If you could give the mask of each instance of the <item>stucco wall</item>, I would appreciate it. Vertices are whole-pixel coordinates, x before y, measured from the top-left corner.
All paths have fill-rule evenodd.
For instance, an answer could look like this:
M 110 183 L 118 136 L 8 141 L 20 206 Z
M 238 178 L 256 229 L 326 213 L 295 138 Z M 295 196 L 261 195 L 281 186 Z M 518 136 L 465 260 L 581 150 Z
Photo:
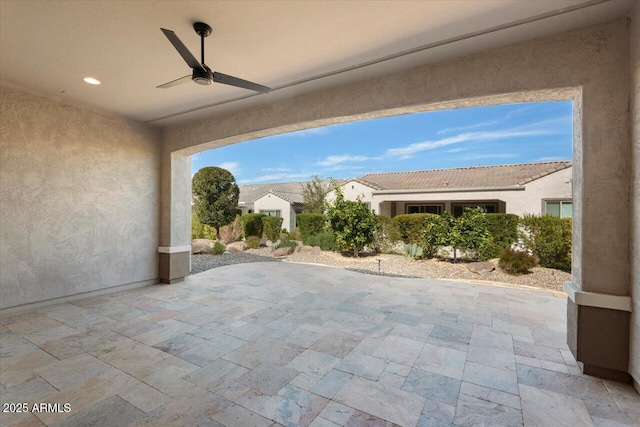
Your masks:
M 373 189 L 356 181 L 349 181 L 341 186 L 345 199 L 355 201 L 359 197 L 361 197 L 361 201 L 365 203 L 369 203 L 373 211 L 377 214 L 379 214 L 377 205 L 374 205 L 373 200 L 372 193 Z M 335 198 L 335 191 L 331 190 L 326 197 L 327 202 L 332 202 Z
M 630 372 L 636 382 L 640 384 L 640 2 L 638 2 L 633 10 L 631 18 L 631 72 L 632 86 L 631 90 L 632 98 L 631 106 L 632 116 L 632 152 L 631 156 L 633 163 L 631 193 L 631 242 L 630 246 L 631 258 L 631 292 L 633 299 L 633 310 L 631 320 L 630 361 Z
M 122 285 L 155 280 L 158 276 L 157 258 L 159 221 L 160 146 L 158 133 L 145 126 L 7 86 L 0 86 L 0 99 L 2 123 L 0 151 L 0 308 L 8 307 Z
M 281 216 L 283 219 L 282 227 L 290 231 L 295 227 L 295 213 L 290 203 L 287 201 L 273 194 L 265 194 L 265 195 L 254 201 L 254 212 L 259 214 L 261 210 L 280 210 Z

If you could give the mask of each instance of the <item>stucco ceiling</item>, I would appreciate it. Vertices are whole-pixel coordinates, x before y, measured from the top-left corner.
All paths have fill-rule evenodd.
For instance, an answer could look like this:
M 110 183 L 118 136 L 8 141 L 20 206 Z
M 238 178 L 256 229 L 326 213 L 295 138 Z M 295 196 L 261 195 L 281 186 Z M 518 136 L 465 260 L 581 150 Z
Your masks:
M 626 16 L 636 0 L 592 1 L 587 0 L 371 1 L 54 1 L 2 0 L 0 4 L 0 80 L 140 121 L 163 125 L 277 100 L 325 88 L 449 58 Z M 156 89 L 158 85 L 188 74 L 190 70 L 160 31 L 161 27 L 173 30 L 194 54 L 199 58 L 199 39 L 191 27 L 198 20 L 213 26 L 213 33 L 206 41 L 206 62 L 212 69 L 276 88 L 272 93 L 248 97 L 252 92 L 219 84 L 201 86 L 191 83 L 167 89 Z M 99 78 L 103 85 L 92 86 L 82 82 L 88 76 Z

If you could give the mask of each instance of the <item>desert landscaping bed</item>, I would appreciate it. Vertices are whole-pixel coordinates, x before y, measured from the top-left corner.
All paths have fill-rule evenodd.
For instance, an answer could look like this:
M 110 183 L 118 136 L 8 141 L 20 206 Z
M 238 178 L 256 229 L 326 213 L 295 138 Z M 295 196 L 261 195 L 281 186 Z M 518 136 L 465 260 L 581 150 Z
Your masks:
M 470 271 L 466 262 L 454 263 L 435 259 L 425 260 L 411 260 L 401 255 L 382 254 L 365 256 L 357 258 L 342 255 L 338 253 L 318 250 L 304 252 L 300 251 L 283 258 L 274 258 L 270 248 L 260 248 L 234 253 L 226 253 L 219 255 L 192 255 L 192 273 L 202 272 L 219 266 L 250 262 L 262 262 L 277 261 L 319 264 L 368 273 L 400 277 L 408 277 L 497 282 L 530 287 L 540 288 L 561 292 L 564 282 L 570 281 L 571 275 L 563 271 L 547 268 L 536 267 L 531 269 L 531 273 L 519 276 L 510 275 L 504 272 L 496 264 L 494 270 L 486 274 L 480 274 Z

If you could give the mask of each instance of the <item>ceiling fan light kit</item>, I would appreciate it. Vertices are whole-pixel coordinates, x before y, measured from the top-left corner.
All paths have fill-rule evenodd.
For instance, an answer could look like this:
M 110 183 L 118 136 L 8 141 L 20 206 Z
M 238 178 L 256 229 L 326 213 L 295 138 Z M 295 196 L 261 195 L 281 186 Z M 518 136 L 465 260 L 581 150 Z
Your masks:
M 209 36 L 212 32 L 212 28 L 205 23 L 197 22 L 193 25 L 195 32 L 201 37 L 201 61 L 199 62 L 175 34 L 173 31 L 161 28 L 161 30 L 192 70 L 191 76 L 188 75 L 161 85 L 156 87 L 164 89 L 192 81 L 200 85 L 211 85 L 212 82 L 220 83 L 263 93 L 268 93 L 271 89 L 268 87 L 235 77 L 212 71 L 204 62 L 204 38 Z

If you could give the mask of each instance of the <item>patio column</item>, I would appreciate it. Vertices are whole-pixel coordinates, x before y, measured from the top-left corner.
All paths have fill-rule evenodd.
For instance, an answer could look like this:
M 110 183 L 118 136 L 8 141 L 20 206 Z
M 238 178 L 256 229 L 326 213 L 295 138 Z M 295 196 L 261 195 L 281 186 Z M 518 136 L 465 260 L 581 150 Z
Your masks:
M 191 169 L 190 156 L 179 152 L 167 152 L 166 145 L 163 150 L 161 178 L 161 210 L 160 215 L 161 221 L 159 255 L 159 277 L 161 283 L 174 283 L 182 281 L 190 273 L 191 233 Z
M 608 79 L 594 79 L 584 86 L 582 96 L 574 101 L 574 133 L 577 142 L 574 146 L 573 191 L 574 204 L 572 282 L 564 284 L 567 295 L 567 339 L 568 345 L 584 373 L 618 381 L 631 382 L 629 371 L 630 320 L 632 303 L 629 291 L 630 258 L 629 254 L 630 160 L 629 115 L 627 111 L 628 81 L 623 73 L 627 69 L 623 66 L 616 79 L 615 74 Z

